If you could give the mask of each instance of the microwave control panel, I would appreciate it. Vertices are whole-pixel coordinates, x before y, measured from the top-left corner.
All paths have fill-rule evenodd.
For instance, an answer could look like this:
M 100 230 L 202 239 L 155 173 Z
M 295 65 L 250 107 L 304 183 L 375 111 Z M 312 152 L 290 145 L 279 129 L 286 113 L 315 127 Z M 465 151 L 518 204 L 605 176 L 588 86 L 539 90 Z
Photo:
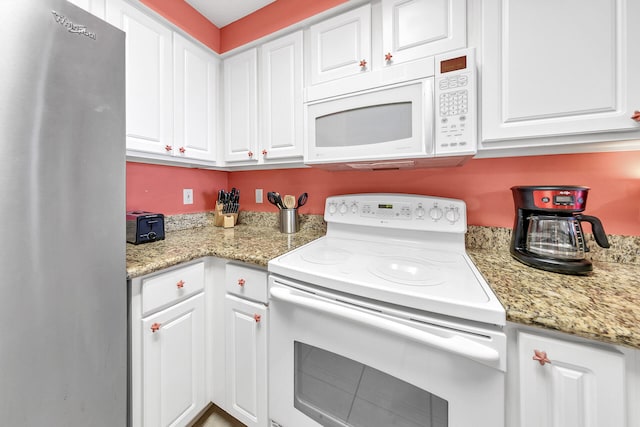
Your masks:
M 464 49 L 442 55 L 436 56 L 435 85 L 435 156 L 443 156 L 468 152 L 476 153 L 477 148 L 477 79 L 475 65 L 475 49 Z

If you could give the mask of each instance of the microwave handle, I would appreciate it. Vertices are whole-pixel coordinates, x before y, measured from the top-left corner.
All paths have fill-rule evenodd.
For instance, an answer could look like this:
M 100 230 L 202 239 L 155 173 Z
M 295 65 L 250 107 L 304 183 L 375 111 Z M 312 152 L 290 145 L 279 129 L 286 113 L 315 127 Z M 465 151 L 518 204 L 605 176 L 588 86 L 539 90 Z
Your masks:
M 285 288 L 271 287 L 270 294 L 273 298 L 360 323 L 380 329 L 444 351 L 457 354 L 464 357 L 482 362 L 499 362 L 499 354 L 496 350 L 458 335 L 447 337 L 438 336 L 422 330 L 386 319 L 380 316 L 349 308 L 314 297 L 308 297 L 300 294 L 296 294 Z

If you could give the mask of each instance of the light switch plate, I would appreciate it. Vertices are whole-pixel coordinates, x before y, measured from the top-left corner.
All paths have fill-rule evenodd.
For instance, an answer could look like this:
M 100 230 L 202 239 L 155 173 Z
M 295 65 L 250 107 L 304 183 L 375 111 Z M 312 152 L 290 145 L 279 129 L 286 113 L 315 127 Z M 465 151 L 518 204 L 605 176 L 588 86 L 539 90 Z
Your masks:
M 183 189 L 183 204 L 187 205 L 188 204 L 193 204 L 193 189 Z

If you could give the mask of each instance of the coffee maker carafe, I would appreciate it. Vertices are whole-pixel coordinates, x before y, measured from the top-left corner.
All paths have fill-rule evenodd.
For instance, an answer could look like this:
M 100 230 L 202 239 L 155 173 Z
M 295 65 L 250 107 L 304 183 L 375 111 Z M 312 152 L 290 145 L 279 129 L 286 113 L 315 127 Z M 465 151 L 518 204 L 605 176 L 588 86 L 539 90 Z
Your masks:
M 608 249 L 609 243 L 600 220 L 596 217 L 580 214 L 585 208 L 589 188 L 577 186 L 513 186 L 512 190 L 516 214 L 510 249 L 511 255 L 520 262 L 533 267 L 554 272 L 568 274 L 586 274 L 593 270 L 591 262 L 585 258 L 585 253 L 589 251 L 580 223 L 585 221 L 591 224 L 593 234 L 598 245 Z

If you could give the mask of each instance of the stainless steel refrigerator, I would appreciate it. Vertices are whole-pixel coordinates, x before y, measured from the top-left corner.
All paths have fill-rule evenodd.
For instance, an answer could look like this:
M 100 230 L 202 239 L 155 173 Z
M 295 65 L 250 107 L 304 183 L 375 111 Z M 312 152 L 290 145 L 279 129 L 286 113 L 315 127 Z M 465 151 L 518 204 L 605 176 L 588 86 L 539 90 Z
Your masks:
M 0 426 L 118 427 L 127 425 L 127 305 L 125 251 L 125 130 L 124 33 L 63 0 L 0 0 L 2 15 L 0 26 Z

